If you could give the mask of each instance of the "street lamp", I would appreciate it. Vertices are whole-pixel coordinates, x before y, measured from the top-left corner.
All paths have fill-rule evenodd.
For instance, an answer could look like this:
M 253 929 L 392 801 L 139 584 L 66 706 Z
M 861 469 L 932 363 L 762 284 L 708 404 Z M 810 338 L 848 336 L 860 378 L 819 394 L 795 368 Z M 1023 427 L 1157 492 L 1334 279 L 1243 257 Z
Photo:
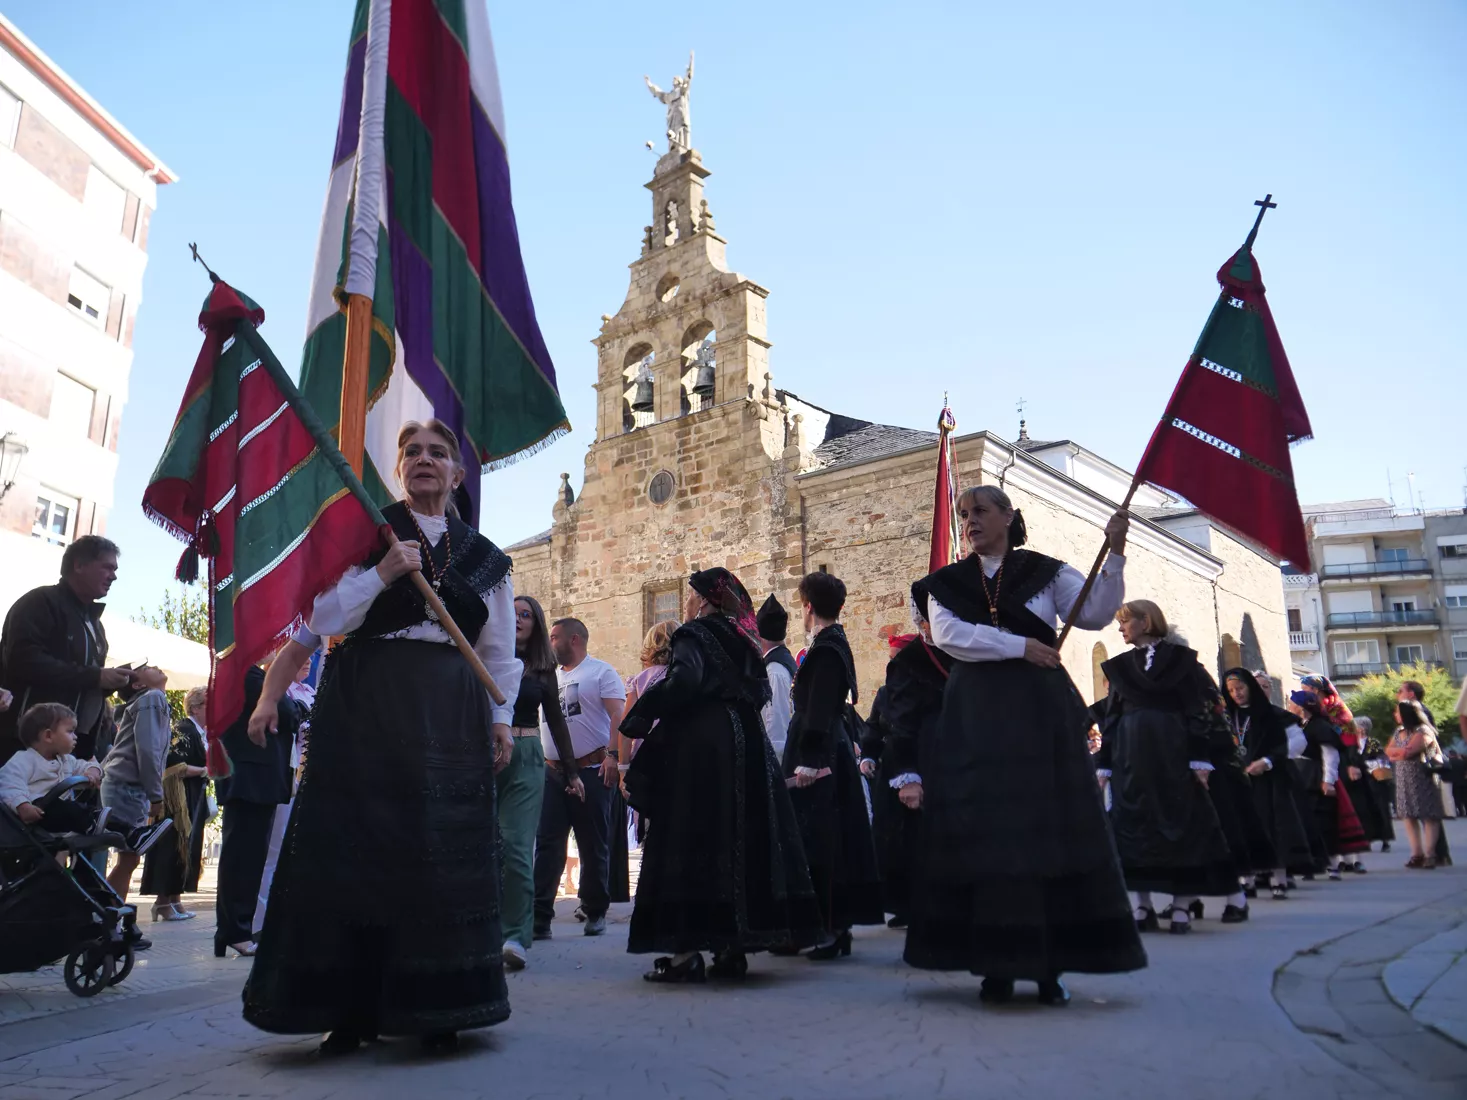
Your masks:
M 14 484 L 22 462 L 29 450 L 28 446 L 15 431 L 6 431 L 0 438 L 0 499 L 3 499 Z

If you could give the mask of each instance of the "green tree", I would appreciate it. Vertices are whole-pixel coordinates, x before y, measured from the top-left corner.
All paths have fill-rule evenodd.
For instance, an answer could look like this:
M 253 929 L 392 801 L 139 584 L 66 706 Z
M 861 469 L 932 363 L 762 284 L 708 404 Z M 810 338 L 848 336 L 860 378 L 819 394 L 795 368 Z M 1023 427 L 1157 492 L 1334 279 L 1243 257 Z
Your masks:
M 1457 736 L 1454 719 L 1458 689 L 1445 669 L 1417 663 L 1410 666 L 1403 666 L 1389 676 L 1372 674 L 1362 677 L 1351 694 L 1343 699 L 1354 715 L 1370 717 L 1373 723 L 1372 735 L 1384 744 L 1395 727 L 1393 712 L 1397 693 L 1403 680 L 1419 681 L 1426 689 L 1425 702 L 1439 722 L 1447 723 L 1449 728 L 1442 730 L 1444 744 L 1452 741 Z
M 186 585 L 180 584 L 175 592 L 164 591 L 157 608 L 151 612 L 141 608 L 132 620 L 203 645 L 209 645 L 209 621 L 207 595 L 200 584 Z M 175 721 L 184 717 L 184 690 L 168 690 L 166 693 Z

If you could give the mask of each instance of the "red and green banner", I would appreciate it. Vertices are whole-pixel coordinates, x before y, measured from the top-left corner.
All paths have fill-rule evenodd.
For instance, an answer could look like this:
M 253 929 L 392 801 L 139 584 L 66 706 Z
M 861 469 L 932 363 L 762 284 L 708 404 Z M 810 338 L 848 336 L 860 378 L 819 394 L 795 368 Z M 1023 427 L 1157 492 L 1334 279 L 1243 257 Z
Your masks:
M 1290 562 L 1304 564 L 1310 559 L 1292 471 L 1289 446 L 1312 435 L 1308 417 L 1265 296 L 1265 288 L 1252 250 L 1257 224 L 1245 243 L 1217 272 L 1220 294 L 1138 468 L 1136 478 L 1176 492 L 1203 512 Z
M 477 507 L 479 473 L 540 449 L 569 429 L 529 289 L 512 202 L 504 122 L 492 41 L 483 0 L 356 0 L 337 134 L 312 286 L 300 388 L 333 431 L 339 418 L 345 338 L 344 300 L 349 293 L 370 296 L 374 304 L 364 482 L 380 503 L 392 499 L 397 429 L 404 420 L 438 417 L 457 433 L 469 459 L 465 490 Z
M 179 565 L 179 579 L 193 579 L 199 557 L 208 557 L 211 670 L 207 707 L 210 774 L 228 774 L 228 763 L 217 740 L 243 711 L 245 671 L 273 651 L 304 618 L 316 595 L 371 552 L 384 521 L 325 430 L 256 329 L 265 316 L 255 303 L 216 278 L 199 319 L 206 336 L 167 444 L 142 499 L 148 516 L 190 545 Z
M 962 556 L 960 545 L 961 537 L 956 514 L 957 494 L 951 437 L 956 428 L 955 419 L 946 401 L 938 419 L 939 437 L 939 451 L 934 498 L 928 573 L 934 572 L 952 563 Z

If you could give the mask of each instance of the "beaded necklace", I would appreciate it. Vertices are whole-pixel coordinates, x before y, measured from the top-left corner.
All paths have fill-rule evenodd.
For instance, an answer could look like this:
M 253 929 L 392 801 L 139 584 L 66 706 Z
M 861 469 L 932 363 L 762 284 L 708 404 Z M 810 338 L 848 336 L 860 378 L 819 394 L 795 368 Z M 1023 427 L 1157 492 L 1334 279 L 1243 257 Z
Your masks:
M 441 595 L 441 586 L 443 575 L 452 559 L 451 533 L 446 522 L 444 531 L 445 559 L 443 570 L 438 569 L 432 558 L 433 545 L 429 540 L 418 522 L 415 514 L 409 508 L 409 516 L 419 538 L 419 544 L 422 549 L 422 559 L 428 579 L 434 591 Z M 426 608 L 429 619 L 436 621 L 438 617 L 432 607 Z
M 987 578 L 982 568 L 980 559 L 980 576 L 986 601 L 987 601 L 993 626 L 998 629 L 1000 625 L 998 602 L 1006 556 L 1001 561 L 995 576 L 993 589 L 990 594 Z

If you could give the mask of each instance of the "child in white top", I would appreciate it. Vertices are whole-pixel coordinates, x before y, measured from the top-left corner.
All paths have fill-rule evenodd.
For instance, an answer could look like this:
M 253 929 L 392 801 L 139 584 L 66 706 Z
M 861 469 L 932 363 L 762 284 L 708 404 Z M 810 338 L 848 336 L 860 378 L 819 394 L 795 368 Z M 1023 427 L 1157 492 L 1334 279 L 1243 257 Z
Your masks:
M 44 812 L 33 803 L 62 780 L 77 775 L 86 775 L 94 788 L 100 785 L 103 770 L 96 760 L 79 760 L 71 754 L 77 743 L 75 713 L 65 705 L 48 703 L 32 706 L 21 718 L 18 729 L 19 740 L 27 747 L 0 766 L 0 800 L 16 812 L 23 822 L 57 833 L 94 831 L 99 823 L 97 810 L 69 798 L 60 799 Z

